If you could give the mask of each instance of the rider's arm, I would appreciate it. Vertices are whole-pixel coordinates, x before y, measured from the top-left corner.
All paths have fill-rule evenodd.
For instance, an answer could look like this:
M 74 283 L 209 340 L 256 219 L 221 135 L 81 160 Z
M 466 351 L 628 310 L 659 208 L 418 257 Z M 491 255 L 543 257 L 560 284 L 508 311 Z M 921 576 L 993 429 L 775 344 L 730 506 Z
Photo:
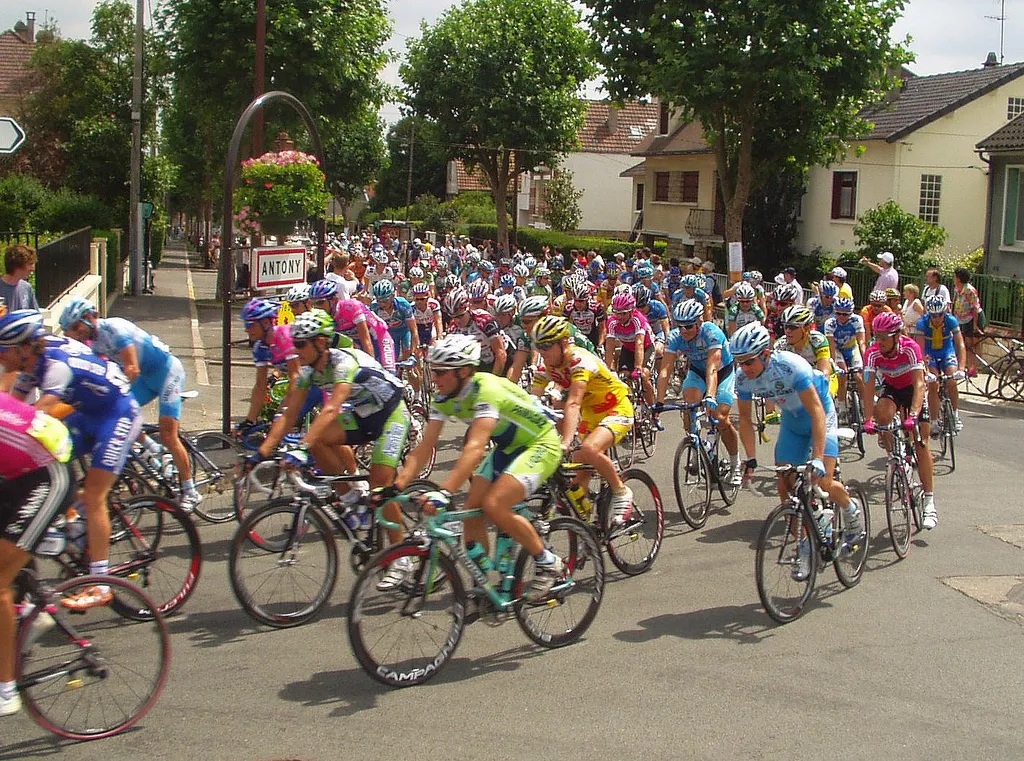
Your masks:
M 833 373 L 831 361 L 831 354 L 821 357 L 817 357 L 815 363 L 815 367 L 827 377 L 830 377 Z
M 370 333 L 369 326 L 365 320 L 356 324 L 357 333 L 360 346 L 365 352 L 370 354 L 375 357 L 378 361 L 382 361 L 382 357 L 377 355 L 377 350 Z
M 644 334 L 641 330 L 637 336 L 634 343 L 634 370 L 642 370 L 644 367 Z
M 856 338 L 859 348 L 862 359 L 866 353 L 866 336 L 865 331 L 863 329 L 856 331 Z
M 304 443 L 309 446 L 313 446 L 324 432 L 339 416 L 342 406 L 351 393 L 352 384 L 343 382 L 335 385 L 328 399 L 317 417 L 310 426 L 304 438 Z M 295 407 L 301 410 L 301 402 Z
M 756 458 L 757 440 L 752 415 L 752 401 L 748 400 L 738 399 L 739 435 L 742 445 L 748 459 L 752 458 Z
M 487 444 L 495 427 L 499 422 L 498 418 L 488 417 L 481 417 L 473 420 L 468 430 L 465 445 L 459 458 L 442 484 L 441 488 L 453 493 L 459 490 L 464 483 L 469 480 L 485 453 Z
M 563 418 L 561 426 L 563 448 L 570 448 L 573 438 L 579 426 L 581 415 L 581 405 L 588 384 L 582 380 L 572 381 L 569 387 L 563 409 Z
M 659 371 L 657 387 L 656 401 L 660 403 L 664 402 L 670 375 L 674 371 L 677 354 L 666 349 Z
M 811 419 L 812 447 L 811 459 L 823 460 L 824 455 L 826 432 L 826 423 L 824 410 L 816 389 L 813 385 L 798 393 L 800 398 Z
M 265 439 L 259 446 L 259 453 L 264 457 L 268 457 L 272 454 L 286 434 L 296 426 L 307 391 L 293 382 L 282 404 L 282 413 L 276 416 Z
M 715 398 L 717 394 L 718 380 L 718 372 L 721 365 L 721 348 L 713 348 L 708 351 L 705 370 L 706 390 L 705 397 Z
M 507 374 L 508 379 L 514 383 L 518 383 L 520 379 L 529 354 L 529 350 L 520 349 L 515 352 L 511 368 Z
M 430 420 L 427 424 L 421 439 L 416 448 L 408 454 L 394 482 L 394 486 L 400 490 L 404 489 L 409 483 L 416 478 L 429 458 L 430 454 L 435 448 L 444 425 L 444 420 Z
M 137 350 L 134 344 L 129 344 L 119 352 L 123 371 L 130 382 L 134 382 L 140 373 Z
M 261 365 L 256 368 L 256 376 L 251 395 L 250 406 L 247 415 L 247 420 L 252 421 L 256 421 L 266 398 L 267 384 L 269 369 L 268 365 Z M 291 377 L 291 362 L 289 362 L 289 374 Z M 294 361 L 298 364 L 298 359 Z
M 924 403 L 927 387 L 924 370 L 919 367 L 911 371 L 914 387 L 913 398 L 911 404 L 910 413 L 916 417 L 920 417 Z
M 865 421 L 873 419 L 873 412 L 875 404 L 875 395 L 874 390 L 875 386 L 874 375 L 874 371 L 865 364 L 864 375 L 864 388 L 870 390 L 861 396 L 861 400 L 864 408 L 864 417 Z
M 419 350 L 419 333 L 417 324 L 415 318 L 411 317 L 406 320 L 406 324 L 411 336 L 411 352 L 414 354 Z
M 845 359 L 840 351 L 833 335 L 829 335 L 827 339 L 829 344 L 830 354 L 836 358 L 836 365 L 842 369 L 846 368 Z M 831 374 L 831 367 L 828 373 Z
M 490 339 L 491 348 L 494 354 L 494 358 L 493 373 L 499 376 L 503 375 L 505 367 L 507 356 L 503 337 L 499 334 Z

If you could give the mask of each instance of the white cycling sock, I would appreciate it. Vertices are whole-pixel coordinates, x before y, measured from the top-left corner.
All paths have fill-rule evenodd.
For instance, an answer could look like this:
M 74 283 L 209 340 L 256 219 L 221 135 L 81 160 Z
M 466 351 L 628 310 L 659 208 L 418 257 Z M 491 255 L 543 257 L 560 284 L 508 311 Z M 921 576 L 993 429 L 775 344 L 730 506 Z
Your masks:
M 15 696 L 16 692 L 16 681 L 5 681 L 0 683 L 0 699 L 9 700 Z

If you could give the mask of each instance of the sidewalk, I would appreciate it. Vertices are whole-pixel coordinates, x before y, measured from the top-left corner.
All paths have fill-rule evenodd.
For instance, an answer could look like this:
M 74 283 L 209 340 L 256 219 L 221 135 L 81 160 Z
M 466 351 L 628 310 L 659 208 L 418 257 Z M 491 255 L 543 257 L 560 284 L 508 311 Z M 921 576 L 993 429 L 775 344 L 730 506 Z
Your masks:
M 194 253 L 188 257 L 184 240 L 169 240 L 166 246 L 160 266 L 155 272 L 155 287 L 153 295 L 119 296 L 109 309 L 109 316 L 124 317 L 164 341 L 182 362 L 186 372 L 186 387 L 200 392 L 197 397 L 184 403 L 182 421 L 183 430 L 220 429 L 222 425 L 222 348 L 224 344 L 222 329 L 222 308 L 216 297 L 217 271 L 199 268 L 200 258 Z M 236 344 L 232 350 L 231 417 L 236 419 L 246 415 L 254 374 L 251 352 L 246 343 L 243 327 L 237 316 L 243 303 L 234 304 L 231 338 Z M 156 405 L 149 405 L 145 411 L 146 419 L 155 421 Z

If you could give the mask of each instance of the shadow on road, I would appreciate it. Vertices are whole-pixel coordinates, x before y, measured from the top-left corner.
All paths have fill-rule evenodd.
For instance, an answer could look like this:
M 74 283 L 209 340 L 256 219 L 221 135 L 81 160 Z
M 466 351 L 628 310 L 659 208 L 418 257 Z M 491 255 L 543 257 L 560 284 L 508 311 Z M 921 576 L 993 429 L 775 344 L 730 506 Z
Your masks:
M 13 761 L 18 759 L 43 758 L 63 753 L 65 745 L 73 745 L 73 741 L 60 739 L 54 736 L 46 734 L 44 729 L 40 728 L 38 730 L 43 736 L 20 742 L 4 747 L 0 752 L 0 761 Z
M 707 544 L 714 544 L 735 541 L 746 543 L 750 548 L 756 550 L 757 540 L 764 523 L 764 519 L 743 519 L 709 528 L 702 529 L 696 541 Z
M 694 611 L 656 616 L 638 622 L 639 629 L 621 631 L 614 635 L 616 640 L 632 643 L 648 642 L 666 636 L 674 636 L 689 639 L 720 639 L 733 640 L 740 644 L 757 644 L 769 637 L 775 626 L 764 612 L 758 603 L 739 606 L 724 606 Z
M 191 643 L 201 647 L 217 647 L 222 645 L 240 641 L 249 636 L 264 632 L 273 631 L 268 627 L 262 627 L 254 621 L 240 608 L 203 612 L 169 617 L 167 621 L 169 632 L 173 635 L 178 634 L 188 639 Z

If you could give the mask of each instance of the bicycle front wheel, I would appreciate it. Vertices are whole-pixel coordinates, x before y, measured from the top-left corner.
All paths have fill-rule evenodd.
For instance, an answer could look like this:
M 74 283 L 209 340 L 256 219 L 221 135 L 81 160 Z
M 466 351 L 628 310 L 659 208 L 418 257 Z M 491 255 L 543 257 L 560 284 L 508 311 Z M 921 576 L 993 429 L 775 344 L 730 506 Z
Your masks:
M 350 599 L 347 631 L 354 654 L 365 672 L 375 680 L 392 687 L 404 687 L 423 683 L 435 676 L 450 660 L 460 642 L 465 626 L 468 598 L 456 565 L 447 554 L 417 545 L 401 544 L 384 549 L 370 560 L 355 581 Z M 390 566 L 396 562 L 408 563 L 411 569 L 400 583 L 392 584 L 384 578 Z
M 195 487 L 204 500 L 193 510 L 197 516 L 210 523 L 223 523 L 231 521 L 235 516 L 234 493 L 234 482 L 240 471 L 240 464 L 244 449 L 240 442 L 220 432 L 210 431 L 196 434 L 188 447 Z
M 849 421 L 850 427 L 855 431 L 855 440 L 858 451 L 862 455 L 866 453 L 863 430 L 863 411 L 861 405 L 860 395 L 858 391 L 850 390 L 848 393 L 848 401 Z M 848 383 L 853 384 L 855 379 L 849 378 Z
M 633 468 L 621 474 L 621 479 L 633 494 L 633 510 L 628 521 L 622 526 L 606 526 L 604 536 L 609 557 L 618 569 L 629 575 L 636 575 L 647 571 L 652 565 L 660 550 L 664 532 L 664 511 L 659 489 L 653 479 L 646 472 Z
M 770 513 L 763 526 L 757 543 L 755 573 L 759 597 L 768 615 L 779 623 L 788 623 L 801 615 L 813 591 L 817 572 L 818 554 L 810 538 L 804 535 L 806 531 L 804 516 L 789 505 L 783 503 Z M 800 555 L 805 557 L 805 569 L 800 569 Z
M 17 645 L 16 682 L 29 714 L 43 728 L 59 736 L 74 740 L 100 739 L 120 733 L 138 722 L 156 702 L 168 675 L 171 655 L 170 641 L 164 619 L 159 614 L 144 620 L 122 616 L 122 610 L 152 610 L 155 605 L 137 586 L 119 578 L 88 576 L 69 580 L 54 589 L 56 599 L 70 597 L 93 585 L 107 585 L 114 594 L 114 603 L 70 614 L 58 604 L 52 616 L 41 604 L 21 623 Z
M 289 628 L 309 622 L 319 616 L 329 600 L 337 579 L 338 550 L 330 522 L 319 509 L 306 505 L 302 522 L 298 523 L 300 507 L 289 498 L 277 500 L 250 514 L 237 530 L 232 541 L 229 560 L 229 576 L 233 593 L 243 609 L 257 622 L 276 628 Z
M 1017 357 L 1006 364 L 999 376 L 997 390 L 997 397 L 1010 401 L 1018 401 L 1024 398 L 1024 359 Z
M 953 408 L 951 400 L 947 398 L 943 400 L 942 409 L 942 428 L 941 435 L 942 439 L 941 452 L 941 457 L 945 457 L 948 454 L 951 472 L 955 471 L 956 467 L 955 444 L 956 432 L 956 414 Z
M 711 486 L 706 461 L 699 448 L 687 437 L 679 443 L 675 453 L 673 465 L 673 474 L 674 488 L 678 507 L 686 523 L 694 529 L 700 529 L 706 524 L 711 500 Z
M 515 565 L 513 588 L 518 601 L 515 607 L 516 618 L 523 632 L 537 645 L 548 648 L 558 648 L 578 640 L 593 622 L 603 598 L 605 575 L 602 552 L 590 528 L 576 518 L 558 517 L 542 526 L 541 538 L 546 547 L 561 558 L 565 568 L 563 579 L 553 587 L 551 593 L 542 602 L 532 603 L 523 599 L 534 573 L 534 560 L 525 549 L 521 550 Z
M 912 532 L 911 526 L 912 512 L 910 488 L 902 467 L 890 463 L 887 469 L 885 495 L 887 520 L 892 546 L 897 555 L 900 559 L 905 558 L 909 551 Z
M 847 543 L 841 522 L 841 511 L 837 509 L 834 514 L 833 534 L 840 543 L 840 548 L 834 559 L 833 564 L 838 578 L 845 587 L 850 588 L 859 583 L 866 563 L 871 535 L 869 506 L 865 493 L 858 481 L 848 481 L 845 486 L 851 497 L 860 505 L 864 534 Z

